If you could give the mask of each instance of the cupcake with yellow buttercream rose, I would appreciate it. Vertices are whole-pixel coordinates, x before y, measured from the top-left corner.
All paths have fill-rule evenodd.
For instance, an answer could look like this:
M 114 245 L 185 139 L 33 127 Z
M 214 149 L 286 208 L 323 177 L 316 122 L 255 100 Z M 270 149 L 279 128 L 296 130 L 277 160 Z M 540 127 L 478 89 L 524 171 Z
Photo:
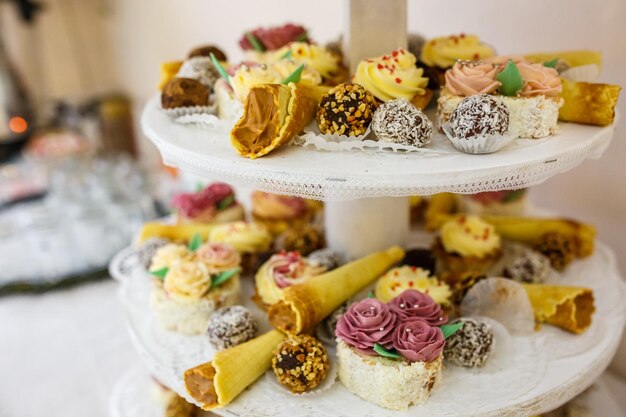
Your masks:
M 272 60 L 275 61 L 287 56 L 292 60 L 298 64 L 303 64 L 318 71 L 322 75 L 324 85 L 335 85 L 345 81 L 348 77 L 348 71 L 342 64 L 339 56 L 323 46 L 304 42 L 292 42 L 272 54 Z
M 436 268 L 438 276 L 450 284 L 454 284 L 458 280 L 469 274 L 476 275 L 484 275 L 494 263 L 502 256 L 501 239 L 493 226 L 476 216 L 467 216 L 463 215 L 450 220 L 443 224 L 433 246 L 433 253 L 436 259 Z
M 168 330 L 186 334 L 201 334 L 205 331 L 209 319 L 216 310 L 222 307 L 235 305 L 240 302 L 241 292 L 239 275 L 241 271 L 239 254 L 232 246 L 219 243 L 203 243 L 195 242 L 187 248 L 181 245 L 172 245 L 168 251 L 158 251 L 154 258 L 151 272 L 154 277 L 150 304 L 160 325 Z M 181 246 L 187 250 L 182 252 Z M 160 267 L 157 271 L 153 267 Z
M 250 222 L 239 221 L 220 225 L 213 228 L 209 235 L 209 241 L 216 243 L 225 243 L 234 247 L 239 253 L 242 259 L 241 264 L 245 273 L 251 271 L 256 264 L 260 254 L 270 251 L 273 241 L 272 236 L 264 225 Z
M 416 67 L 417 57 L 404 49 L 400 48 L 388 54 L 364 60 L 359 63 L 352 81 L 362 86 L 380 102 L 385 102 L 399 98 L 406 99 L 419 109 L 424 109 L 431 100 L 433 92 L 427 88 L 428 79 L 424 74 L 423 69 Z
M 431 88 L 438 88 L 445 84 L 444 75 L 445 71 L 453 66 L 458 60 L 469 61 L 474 61 L 484 59 L 495 55 L 495 50 L 490 46 L 482 42 L 477 35 L 460 34 L 434 38 L 425 43 L 421 51 L 420 62 L 430 80 L 429 84 Z
M 272 235 L 276 236 L 290 228 L 295 227 L 302 227 L 311 220 L 313 213 L 305 199 L 300 197 L 280 195 L 276 194 L 259 191 L 254 191 L 251 196 L 252 206 L 252 214 L 254 221 L 265 226 Z

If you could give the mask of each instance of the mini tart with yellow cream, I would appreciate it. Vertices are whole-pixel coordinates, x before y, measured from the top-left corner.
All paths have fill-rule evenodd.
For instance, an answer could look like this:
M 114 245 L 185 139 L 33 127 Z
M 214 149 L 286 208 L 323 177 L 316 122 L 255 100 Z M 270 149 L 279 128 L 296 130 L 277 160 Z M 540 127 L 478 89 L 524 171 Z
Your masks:
M 327 270 L 322 266 L 311 263 L 297 252 L 282 252 L 272 256 L 269 260 L 264 263 L 258 271 L 255 277 L 257 294 L 263 303 L 267 305 L 271 305 L 282 299 L 282 293 L 284 289 L 294 285 L 303 283 Z
M 258 224 L 239 221 L 215 226 L 209 233 L 209 241 L 214 242 L 227 243 L 234 247 L 242 256 L 242 266 L 245 271 L 251 271 L 258 259 L 259 254 L 269 251 L 272 244 L 272 237 L 265 226 Z
M 490 267 L 502 256 L 501 239 L 492 225 L 475 216 L 460 216 L 444 223 L 440 229 L 440 233 L 433 246 L 433 250 L 437 263 L 436 269 L 438 276 L 450 284 L 469 274 L 485 274 Z
M 276 236 L 282 233 L 291 227 L 301 227 L 311 219 L 312 213 L 308 205 L 304 199 L 299 197 L 279 195 L 260 191 L 256 191 L 251 195 L 252 205 L 252 214 L 255 222 L 265 225 L 272 235 Z
M 376 298 L 384 302 L 388 302 L 399 295 L 407 289 L 414 289 L 429 295 L 436 303 L 445 307 L 449 305 L 452 294 L 451 290 L 447 284 L 439 280 L 434 276 L 430 276 L 430 272 L 424 269 L 412 266 L 405 265 L 391 269 L 377 281 L 375 292 Z
M 292 42 L 275 52 L 271 59 L 275 61 L 285 56 L 290 56 L 290 59 L 298 64 L 305 64 L 306 66 L 314 69 L 322 75 L 325 85 L 334 85 L 344 80 L 346 70 L 342 67 L 338 56 L 322 46 L 303 42 Z
M 416 56 L 401 48 L 393 51 L 388 55 L 384 55 L 362 61 L 358 64 L 353 80 L 356 83 L 361 85 L 378 100 L 384 102 L 400 98 L 406 99 L 421 109 L 425 108 L 432 97 L 432 91 L 427 88 L 428 80 L 423 73 L 423 69 L 416 67 Z

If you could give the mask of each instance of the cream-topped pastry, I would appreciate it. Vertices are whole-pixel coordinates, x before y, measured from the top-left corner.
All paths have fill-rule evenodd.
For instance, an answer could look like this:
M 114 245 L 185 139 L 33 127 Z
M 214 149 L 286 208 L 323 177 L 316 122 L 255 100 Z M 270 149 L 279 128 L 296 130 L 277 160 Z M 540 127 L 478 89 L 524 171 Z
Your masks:
M 485 222 L 476 216 L 460 216 L 443 224 L 440 230 L 440 239 L 444 249 L 450 253 L 455 253 L 464 257 L 471 257 L 482 258 L 490 255 L 499 250 L 501 245 L 500 236 L 495 232 L 495 228 L 490 224 Z
M 316 70 L 326 79 L 331 78 L 340 71 L 340 64 L 338 58 L 328 50 L 321 46 L 304 42 L 293 42 L 288 45 L 280 49 L 273 55 L 273 59 L 277 60 L 283 57 L 290 52 L 291 54 L 290 59 L 299 64 L 304 63 L 306 66 Z
M 440 37 L 429 40 L 422 49 L 421 56 L 421 61 L 425 64 L 432 67 L 438 67 L 444 69 L 452 67 L 457 60 L 477 60 L 489 57 L 495 54 L 495 51 L 488 45 L 480 41 L 479 37 L 475 35 L 467 35 L 462 33 L 459 35 L 453 35 L 445 37 Z
M 499 69 L 494 64 L 477 61 L 457 61 L 452 68 L 445 73 L 446 88 L 450 93 L 460 96 L 467 96 L 479 94 L 489 94 L 495 92 L 501 83 L 495 79 Z
M 429 295 L 435 302 L 444 306 L 449 305 L 452 292 L 447 284 L 438 280 L 436 276 L 430 276 L 430 272 L 421 268 L 405 265 L 390 270 L 377 281 L 375 292 L 376 297 L 383 302 L 388 302 L 392 299 L 398 296 L 407 289 L 414 289 Z
M 249 223 L 242 221 L 219 225 L 211 230 L 209 238 L 210 242 L 217 242 L 228 243 L 241 253 L 257 253 L 267 251 L 272 243 L 272 237 L 264 226 L 254 223 Z
M 311 263 L 297 252 L 282 252 L 272 256 L 269 260 L 264 263 L 258 271 L 255 277 L 257 292 L 263 303 L 270 305 L 279 301 L 284 289 L 290 286 L 302 283 L 326 271 L 324 267 Z
M 176 263 L 170 267 L 165 277 L 163 288 L 172 299 L 179 302 L 193 302 L 201 299 L 211 289 L 211 276 L 209 268 L 203 262 L 184 261 Z
M 252 211 L 254 216 L 260 219 L 269 220 L 288 220 L 300 218 L 307 214 L 308 208 L 305 200 L 299 197 L 279 195 L 260 191 L 255 191 L 251 197 L 253 206 Z
M 151 260 L 149 271 L 157 271 L 162 269 L 171 267 L 175 263 L 191 259 L 192 254 L 185 245 L 171 243 L 158 248 Z
M 426 88 L 429 80 L 423 76 L 423 69 L 415 67 L 416 57 L 412 54 L 404 49 L 400 48 L 387 55 L 380 56 L 362 61 L 358 64 L 356 72 L 354 76 L 354 82 L 361 85 L 379 100 L 383 101 L 387 101 L 399 98 L 403 98 L 410 101 L 416 96 L 423 96 L 426 92 Z

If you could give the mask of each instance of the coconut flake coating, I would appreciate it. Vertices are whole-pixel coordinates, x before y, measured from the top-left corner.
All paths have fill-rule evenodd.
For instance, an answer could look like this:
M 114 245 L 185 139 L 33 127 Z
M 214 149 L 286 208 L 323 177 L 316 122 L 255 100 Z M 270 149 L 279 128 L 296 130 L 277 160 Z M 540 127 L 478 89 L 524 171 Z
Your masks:
M 507 133 L 509 129 L 509 111 L 505 104 L 486 94 L 480 94 L 464 98 L 453 112 L 450 119 L 450 124 L 455 136 L 462 139 L 472 139 L 484 135 L 503 135 Z
M 198 56 L 196 57 L 190 58 L 185 61 L 179 70 L 177 76 L 180 77 L 195 79 L 199 81 L 211 91 L 213 91 L 213 85 L 220 77 L 220 76 L 209 57 Z
M 342 264 L 340 254 L 330 249 L 326 248 L 324 249 L 319 249 L 312 252 L 307 257 L 310 263 L 315 265 L 324 267 L 328 271 L 332 270 L 338 267 Z
M 430 143 L 432 135 L 432 124 L 425 114 L 407 100 L 400 98 L 383 103 L 375 112 L 372 119 L 371 129 L 375 133 L 379 140 L 407 145 L 420 147 L 426 144 Z
M 226 349 L 248 341 L 256 336 L 258 329 L 258 324 L 248 309 L 242 306 L 230 306 L 218 309 L 211 317 L 208 324 L 207 334 L 210 342 L 220 350 Z
M 348 305 L 347 303 L 344 303 L 330 314 L 324 321 L 326 328 L 330 335 L 334 337 L 337 324 L 338 321 L 345 312 L 347 311 Z
M 478 367 L 483 366 L 493 351 L 494 347 L 494 336 L 493 331 L 490 325 L 484 322 L 468 318 L 461 318 L 452 323 L 462 322 L 463 326 L 446 340 L 446 344 L 444 350 L 444 358 L 459 366 L 470 367 Z
M 538 252 L 532 250 L 528 250 L 515 257 L 505 264 L 502 273 L 506 277 L 522 283 L 541 283 L 545 282 L 552 272 L 550 259 Z

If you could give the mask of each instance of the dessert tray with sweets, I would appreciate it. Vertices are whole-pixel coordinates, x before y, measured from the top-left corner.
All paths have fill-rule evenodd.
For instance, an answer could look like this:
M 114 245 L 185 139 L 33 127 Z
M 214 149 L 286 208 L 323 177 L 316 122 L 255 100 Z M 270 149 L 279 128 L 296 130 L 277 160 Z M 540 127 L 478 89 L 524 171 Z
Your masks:
M 110 264 L 111 275 L 121 282 L 120 295 L 127 309 L 128 327 L 134 343 L 153 376 L 195 405 L 220 415 L 359 416 L 463 416 L 532 415 L 555 408 L 588 387 L 609 363 L 619 343 L 626 316 L 623 300 L 626 290 L 611 250 L 596 239 L 592 225 L 552 217 L 475 216 L 440 209 L 441 204 L 431 200 L 425 223 L 430 232 L 413 230 L 409 246 L 424 249 L 406 251 L 394 246 L 345 264 L 316 240 L 288 244 L 281 233 L 300 233 L 315 216 L 307 216 L 293 197 L 280 200 L 264 194 L 253 197 L 253 216 L 258 223 L 233 222 L 216 223 L 217 215 L 207 223 L 146 224 L 140 238 L 142 242 L 121 252 Z M 281 219 L 262 217 L 267 206 L 284 214 Z
M 185 60 L 162 64 L 161 92 L 146 105 L 141 124 L 148 137 L 157 145 L 166 163 L 196 174 L 215 176 L 275 192 L 329 199 L 398 195 L 426 195 L 442 191 L 475 192 L 516 188 L 537 184 L 555 174 L 572 168 L 587 158 L 599 158 L 611 141 L 617 116 L 615 109 L 621 87 L 597 82 L 601 67 L 601 54 L 594 51 L 574 51 L 502 56 L 474 35 L 460 34 L 418 42 L 358 61 L 351 72 L 338 45 L 321 46 L 313 42 L 303 27 L 292 25 L 246 32 L 240 43 L 247 57 L 242 63 L 229 62 L 221 49 L 211 45 L 193 49 Z M 366 195 L 357 191 L 365 183 L 370 190 Z

